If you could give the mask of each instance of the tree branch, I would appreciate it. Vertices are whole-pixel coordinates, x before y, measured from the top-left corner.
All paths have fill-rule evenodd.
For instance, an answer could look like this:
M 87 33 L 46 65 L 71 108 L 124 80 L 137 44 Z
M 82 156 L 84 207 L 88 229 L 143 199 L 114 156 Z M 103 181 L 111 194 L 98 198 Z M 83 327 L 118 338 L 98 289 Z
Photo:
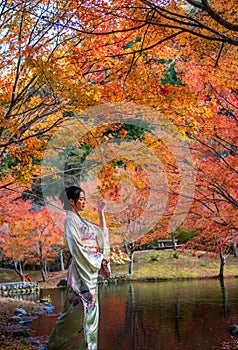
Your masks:
M 224 47 L 224 43 L 223 41 L 218 55 L 218 56 L 214 65 L 214 68 L 217 68 L 219 60 L 221 56 L 222 51 Z
M 177 23 L 180 25 L 175 28 L 178 29 L 182 29 L 187 32 L 195 36 L 202 37 L 208 40 L 219 41 L 227 43 L 238 46 L 238 41 L 236 37 L 228 36 L 226 34 L 216 30 L 211 27 L 204 24 L 200 21 L 197 20 L 191 16 L 185 16 L 168 10 L 163 7 L 157 5 L 150 1 L 146 0 L 139 0 L 146 5 L 151 9 L 153 9 L 161 16 L 171 22 Z M 205 11 L 214 19 L 216 13 L 211 7 L 207 8 L 204 4 L 199 3 L 196 1 L 187 0 L 190 4 Z M 217 22 L 227 29 L 232 27 L 232 30 L 236 31 L 238 30 L 238 26 L 232 24 L 224 20 L 218 14 Z M 195 31 L 196 28 L 204 29 L 211 33 L 215 34 L 218 37 L 212 37 Z M 174 27 L 174 26 L 168 24 L 163 24 L 160 22 L 152 22 L 148 19 L 146 19 L 146 22 L 159 26 Z M 212 11 L 213 17 L 211 15 L 208 11 Z M 195 27 L 195 29 L 192 28 Z
M 197 1 L 193 0 L 187 0 L 187 2 L 197 8 L 204 9 L 204 5 L 201 3 Z
M 143 50 L 142 49 L 136 50 L 126 53 L 119 53 L 115 55 L 109 55 L 105 57 L 112 57 L 125 56 L 129 54 L 141 53 L 143 51 L 143 52 L 151 49 L 161 44 L 166 41 L 170 40 L 184 32 L 185 31 L 181 30 L 169 36 L 160 40 L 154 44 L 150 46 L 143 48 Z
M 213 10 L 211 6 L 209 5 L 207 0 L 201 0 L 203 4 L 204 7 L 203 8 L 210 16 L 212 18 L 218 23 L 222 25 L 223 27 L 233 31 L 238 31 L 238 25 L 231 23 L 227 21 L 222 17 L 214 10 Z

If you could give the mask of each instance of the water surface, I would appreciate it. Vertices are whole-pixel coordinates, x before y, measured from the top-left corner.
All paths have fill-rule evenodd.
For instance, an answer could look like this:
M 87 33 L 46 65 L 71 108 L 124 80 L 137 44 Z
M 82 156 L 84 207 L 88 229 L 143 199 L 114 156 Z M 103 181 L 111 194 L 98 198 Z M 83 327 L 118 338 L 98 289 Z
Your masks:
M 153 282 L 127 283 L 99 288 L 100 312 L 99 337 L 98 350 L 137 350 L 141 349 L 192 350 L 205 350 L 218 349 L 222 342 L 231 340 L 228 330 L 229 324 L 238 323 L 238 279 L 230 279 L 225 281 L 225 286 L 221 286 L 219 280 L 174 281 L 170 282 Z M 33 322 L 33 336 L 48 336 L 63 306 L 65 290 L 60 289 L 42 291 L 45 296 L 50 295 L 55 306 L 54 314 L 48 317 L 44 315 Z

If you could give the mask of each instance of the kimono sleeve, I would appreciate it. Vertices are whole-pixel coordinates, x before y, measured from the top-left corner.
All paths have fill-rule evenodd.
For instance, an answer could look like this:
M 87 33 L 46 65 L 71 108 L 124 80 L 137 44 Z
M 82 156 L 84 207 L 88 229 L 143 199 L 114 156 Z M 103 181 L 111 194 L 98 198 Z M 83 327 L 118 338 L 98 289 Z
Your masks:
M 105 255 L 110 256 L 110 249 L 109 234 L 108 229 L 106 229 L 102 230 L 101 228 L 97 228 L 97 241 L 99 248 L 103 253 Z M 99 275 L 104 276 L 102 277 L 106 278 L 110 277 L 111 273 L 111 271 L 110 262 L 107 264 L 103 264 L 100 270 L 99 271 Z
M 110 256 L 110 247 L 109 234 L 108 229 L 106 229 L 102 230 L 101 228 L 97 227 L 96 226 L 97 238 L 97 242 L 100 252 L 101 252 L 105 255 Z

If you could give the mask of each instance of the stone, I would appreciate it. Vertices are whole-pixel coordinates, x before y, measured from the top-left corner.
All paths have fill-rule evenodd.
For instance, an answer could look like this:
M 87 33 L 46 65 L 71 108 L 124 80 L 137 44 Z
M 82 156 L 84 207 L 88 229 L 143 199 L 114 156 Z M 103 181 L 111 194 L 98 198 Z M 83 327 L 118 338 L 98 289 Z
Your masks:
M 67 279 L 65 278 L 61 278 L 58 284 L 57 283 L 57 287 L 66 287 L 67 285 Z
M 30 325 L 32 322 L 32 318 L 29 316 L 24 316 L 20 322 L 19 323 L 19 324 L 24 325 Z
M 229 327 L 229 331 L 232 336 L 238 338 L 238 325 L 236 324 L 231 325 Z
M 26 315 L 28 313 L 22 308 L 17 308 L 15 311 L 15 313 L 19 313 L 23 315 Z
M 50 313 L 54 310 L 54 306 L 50 304 L 45 306 L 44 305 L 44 309 L 48 315 Z
M 22 316 L 17 315 L 13 316 L 10 318 L 10 320 L 19 322 L 19 320 L 20 322 L 22 318 L 20 317 Z

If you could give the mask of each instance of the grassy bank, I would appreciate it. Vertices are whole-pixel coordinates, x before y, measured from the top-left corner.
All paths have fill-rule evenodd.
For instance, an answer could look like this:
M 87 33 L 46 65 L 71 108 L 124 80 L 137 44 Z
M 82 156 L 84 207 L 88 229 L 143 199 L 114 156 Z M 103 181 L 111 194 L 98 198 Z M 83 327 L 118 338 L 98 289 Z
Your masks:
M 211 278 L 219 276 L 220 262 L 219 256 L 215 259 L 210 257 L 206 254 L 202 253 L 197 253 L 195 256 L 188 252 L 181 252 L 175 253 L 171 250 L 146 250 L 142 251 L 137 251 L 134 253 L 133 264 L 133 274 L 130 279 L 132 280 L 164 279 L 181 279 L 204 278 Z M 49 272 L 49 278 L 47 282 L 43 283 L 39 271 L 31 271 L 30 274 L 33 280 L 38 280 L 41 284 L 42 288 L 55 287 L 61 278 L 66 277 L 67 271 L 59 272 Z M 230 277 L 238 277 L 238 258 L 235 258 L 232 254 L 226 259 L 225 272 L 225 278 Z M 20 281 L 19 276 L 12 270 L 0 269 L 0 282 Z M 119 265 L 111 262 L 112 274 L 128 274 L 128 262 Z
M 203 278 L 212 278 L 219 275 L 220 263 L 219 257 L 212 259 L 206 254 L 201 253 L 194 256 L 188 252 L 181 252 L 175 253 L 171 250 L 149 250 L 145 251 L 137 251 L 134 255 L 133 273 L 132 280 L 145 279 L 145 280 L 152 279 L 180 279 Z M 225 277 L 238 277 L 238 258 L 236 258 L 231 255 L 227 258 L 225 268 Z M 112 264 L 112 272 L 115 274 L 128 273 L 128 265 L 127 263 L 123 265 L 118 265 Z
M 20 282 L 21 280 L 20 276 L 18 275 L 14 269 L 8 269 L 0 268 L 0 283 L 5 282 Z M 31 277 L 34 281 L 40 281 L 42 278 L 40 271 L 25 271 L 25 273 L 29 273 Z
M 206 254 L 202 254 L 194 256 L 190 253 L 183 252 L 179 252 L 176 254 L 171 250 L 147 250 L 143 251 L 136 251 L 134 255 L 133 264 L 133 275 L 128 278 L 131 280 L 162 280 L 166 279 L 170 280 L 175 279 L 184 279 L 213 278 L 219 276 L 220 262 L 219 257 L 216 259 L 212 259 Z M 225 278 L 232 277 L 238 277 L 238 258 L 236 258 L 231 255 L 227 259 L 225 267 Z M 67 271 L 55 272 L 49 273 L 49 278 L 46 283 L 40 282 L 42 288 L 55 288 L 60 279 L 66 277 Z M 112 262 L 111 264 L 112 274 L 116 275 L 119 274 L 128 274 L 128 262 L 119 265 Z

